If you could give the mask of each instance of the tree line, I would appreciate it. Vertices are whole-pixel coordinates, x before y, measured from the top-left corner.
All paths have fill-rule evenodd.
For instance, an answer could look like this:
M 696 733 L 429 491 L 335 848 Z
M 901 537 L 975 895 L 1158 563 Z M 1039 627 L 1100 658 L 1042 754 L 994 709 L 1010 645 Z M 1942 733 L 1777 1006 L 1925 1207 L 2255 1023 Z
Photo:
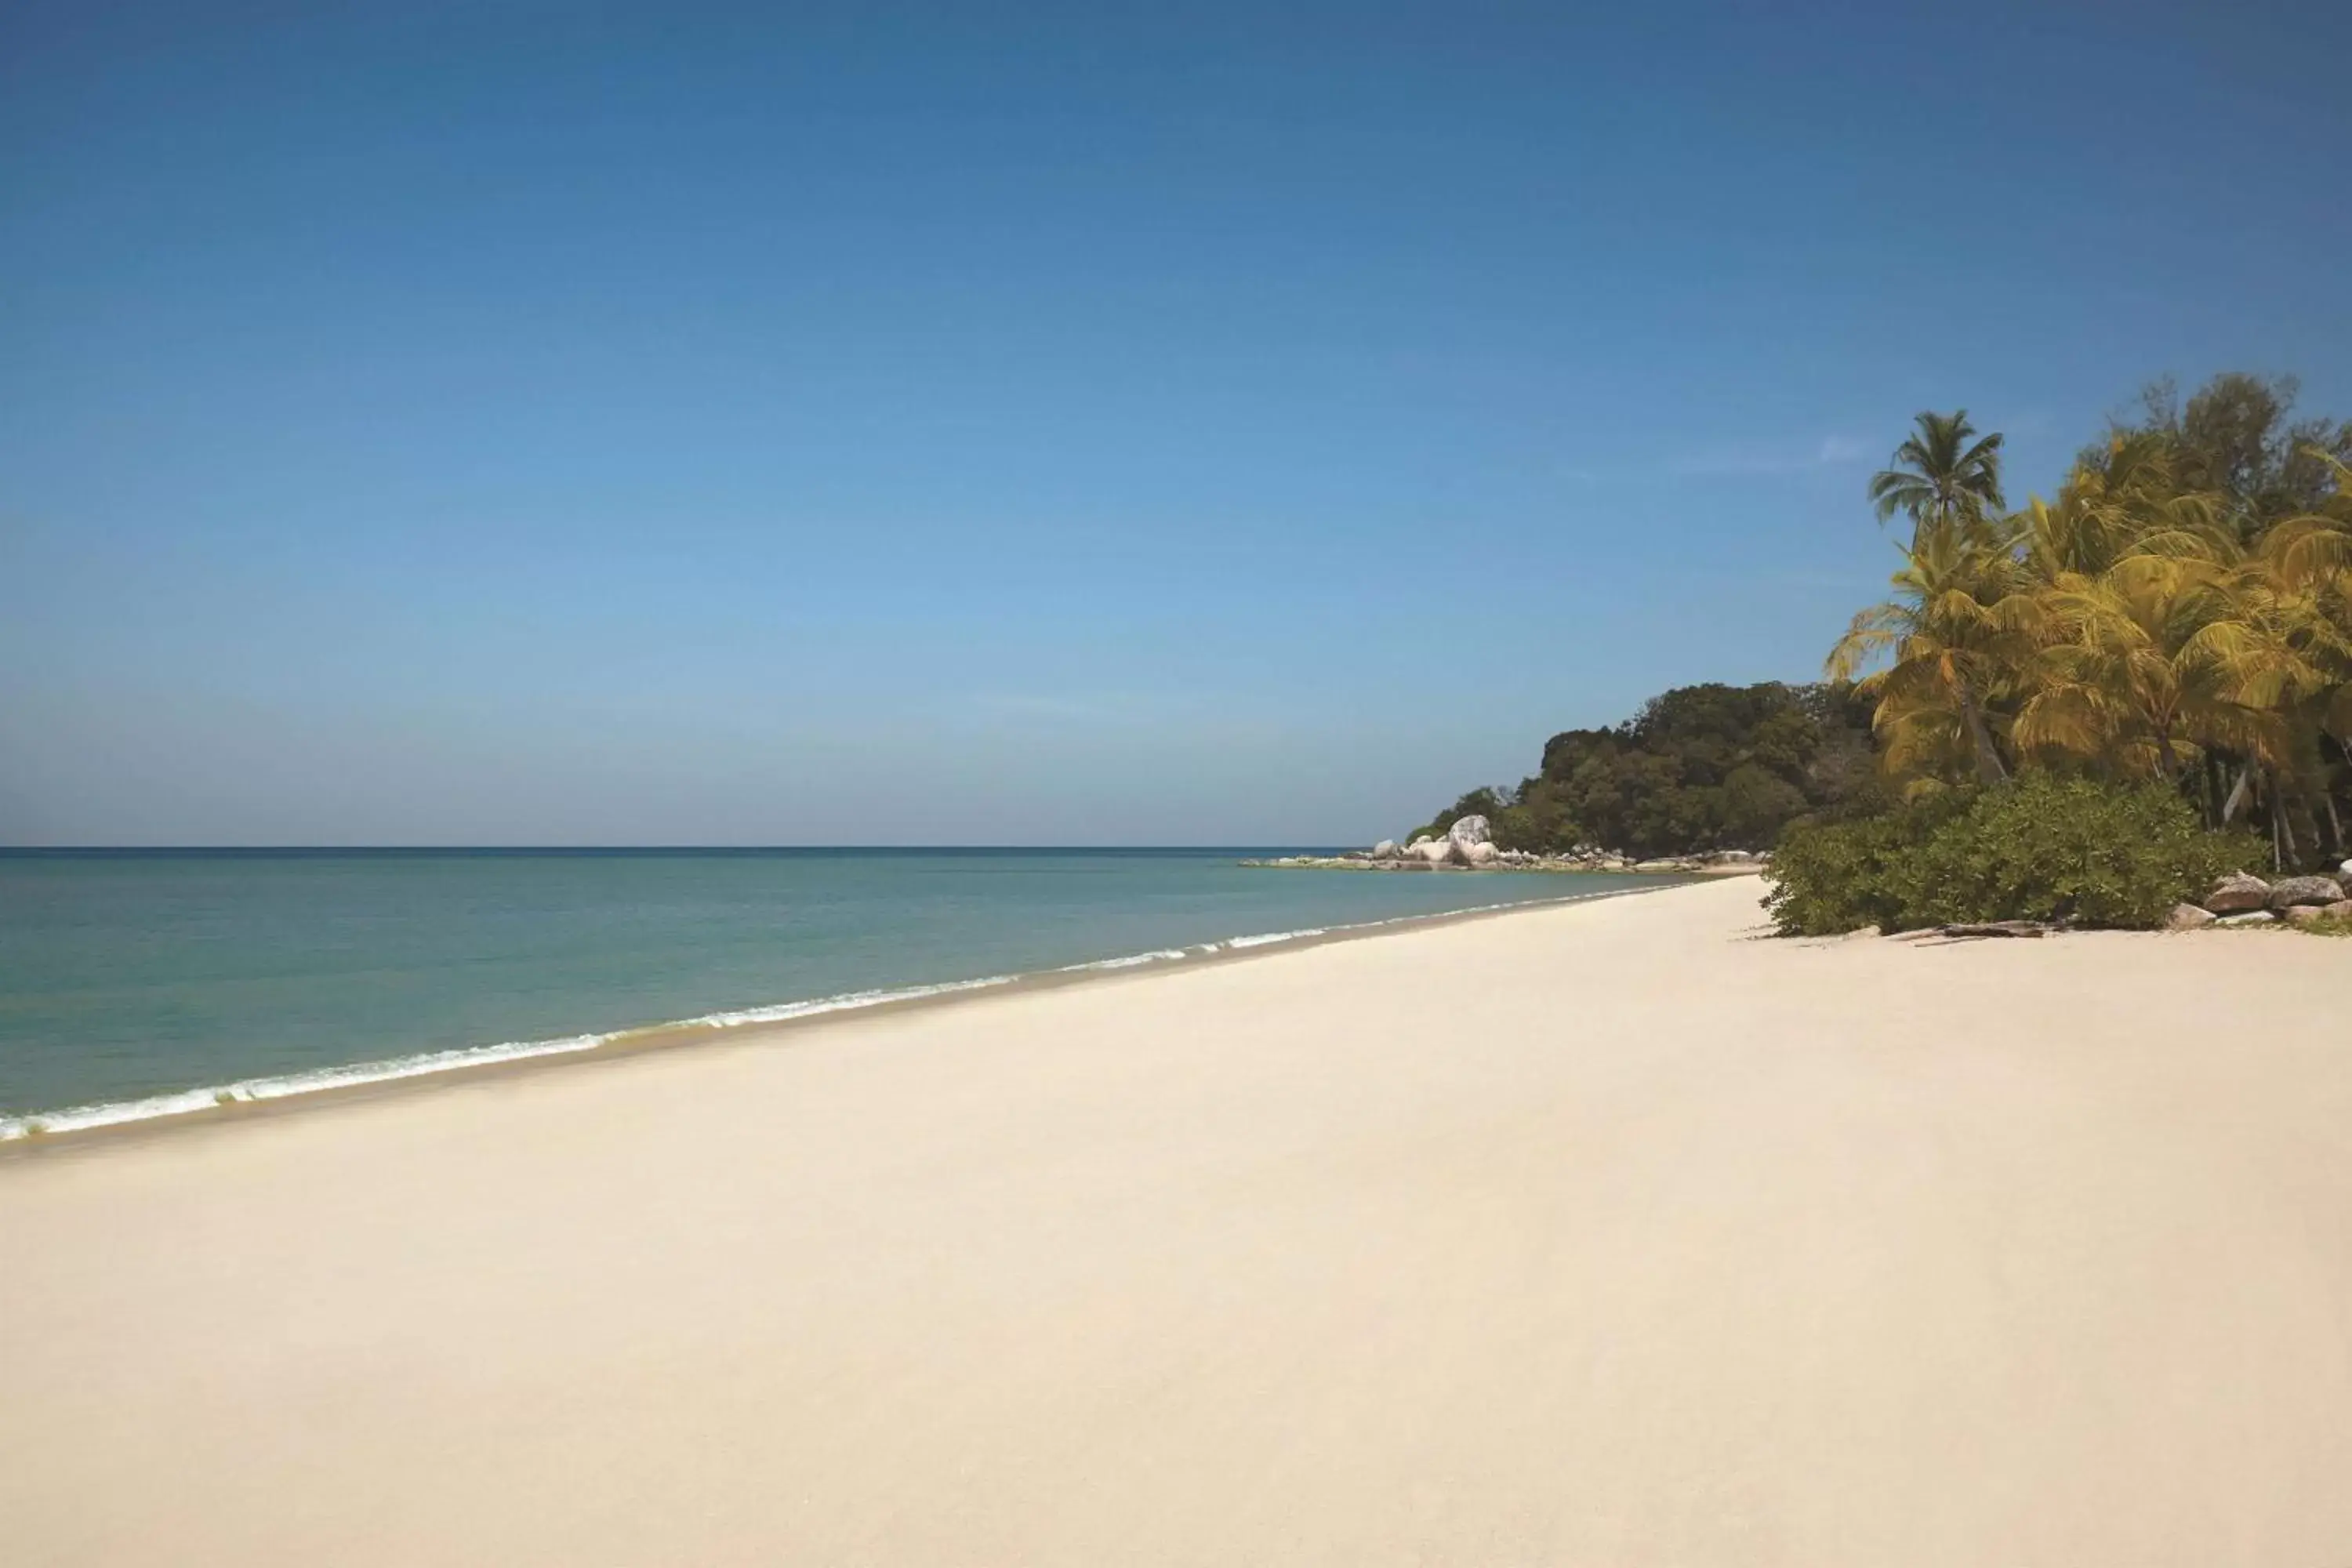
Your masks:
M 2209 826 L 2257 826 L 2282 867 L 2345 854 L 2352 769 L 2352 422 L 2292 419 L 2294 381 L 2221 374 L 2183 403 L 2168 381 L 2147 388 L 2137 410 L 2081 452 L 2053 498 L 2010 509 L 2002 493 L 2000 435 L 1979 436 L 1964 413 L 1918 415 L 1914 432 L 1869 486 L 1882 523 L 1902 516 L 1910 528 L 1888 600 L 1862 611 L 1832 653 L 1826 672 L 1870 701 L 1883 773 L 1909 800 L 1962 782 L 1993 785 L 2026 770 L 2168 785 L 2186 795 Z
M 1546 742 L 1538 772 L 1510 789 L 1473 789 L 1420 830 L 1440 835 L 1463 816 L 1483 815 L 1500 847 L 1545 853 L 1591 846 L 1647 857 L 1718 848 L 1768 848 L 1792 820 L 1865 797 L 1875 788 L 1869 704 L 1848 684 L 1798 686 L 1765 683 L 1747 687 L 1710 684 L 1675 689 L 1648 701 L 1635 718 L 1619 726 L 1563 731 Z

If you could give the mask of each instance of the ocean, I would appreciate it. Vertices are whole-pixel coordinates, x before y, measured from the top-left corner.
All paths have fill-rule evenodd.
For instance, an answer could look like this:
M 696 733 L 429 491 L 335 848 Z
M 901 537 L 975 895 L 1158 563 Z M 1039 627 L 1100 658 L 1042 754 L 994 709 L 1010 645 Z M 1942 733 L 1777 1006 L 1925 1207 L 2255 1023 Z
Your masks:
M 1428 914 L 1655 886 L 1657 878 L 1517 874 L 1384 874 L 1242 868 L 1240 857 L 1297 851 L 1260 849 L 0 851 L 0 1139 L 117 1122 L 509 1058 L 590 1050 L 620 1029 L 685 1022 L 726 1027 L 1081 966 L 1171 963 L 1216 949 Z

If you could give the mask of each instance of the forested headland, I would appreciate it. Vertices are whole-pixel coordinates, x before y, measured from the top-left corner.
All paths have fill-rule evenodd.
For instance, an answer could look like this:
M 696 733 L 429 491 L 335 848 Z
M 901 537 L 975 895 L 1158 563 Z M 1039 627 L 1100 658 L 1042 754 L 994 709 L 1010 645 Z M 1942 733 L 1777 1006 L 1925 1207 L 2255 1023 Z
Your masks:
M 1869 796 L 1877 786 L 1869 705 L 1850 684 L 1761 684 L 1744 687 L 1712 684 L 1675 689 L 1648 701 L 1633 720 L 1614 727 L 1563 731 L 1545 743 L 1538 772 L 1514 787 L 1473 789 L 1412 835 L 1441 836 L 1463 816 L 1484 815 L 1498 847 L 1549 855 L 1589 845 L 1640 858 L 1726 848 L 1768 849 L 1788 823 L 1825 808 Z

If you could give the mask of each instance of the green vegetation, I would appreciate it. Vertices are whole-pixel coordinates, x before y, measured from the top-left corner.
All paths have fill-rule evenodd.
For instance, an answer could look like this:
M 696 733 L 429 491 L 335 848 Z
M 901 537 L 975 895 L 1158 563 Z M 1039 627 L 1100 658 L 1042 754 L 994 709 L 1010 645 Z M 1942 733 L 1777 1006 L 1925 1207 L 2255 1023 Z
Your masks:
M 2053 498 L 2011 510 L 2003 487 L 2001 435 L 1979 433 L 1965 412 L 1924 414 L 1866 491 L 1881 522 L 1907 521 L 1889 598 L 1858 614 L 1830 656 L 1825 686 L 1690 687 L 1665 693 L 1626 725 L 1554 736 L 1538 773 L 1513 789 L 1474 790 L 1427 826 L 1431 832 L 1480 812 L 1503 847 L 1549 851 L 1587 845 L 1643 857 L 1779 844 L 1775 910 L 1787 931 L 2063 916 L 2093 924 L 2151 925 L 2213 868 L 2324 868 L 2352 852 L 2344 824 L 2352 812 L 2352 422 L 2293 418 L 2295 383 L 2231 373 L 2182 400 L 2162 381 L 2078 456 Z
M 1845 826 L 1790 834 L 1776 861 L 1775 913 L 1785 931 L 2063 916 L 2095 924 L 2150 925 L 2219 869 L 2326 864 L 2347 850 L 2343 821 L 2352 787 L 2352 423 L 2288 422 L 2295 384 L 2229 374 L 2180 405 L 2168 381 L 2147 389 L 2138 413 L 2080 455 L 2054 500 L 2002 511 L 1997 437 L 1976 440 L 1964 415 L 1919 415 L 1917 430 L 1869 487 L 1882 521 L 1907 512 L 1913 529 L 1888 600 L 1859 614 L 1831 656 L 1827 671 L 1873 701 L 1882 771 L 1906 805 Z
M 1942 506 L 1935 468 L 1949 452 L 1927 437 L 1946 421 L 1928 414 L 1872 491 L 1911 510 L 1913 531 L 1889 600 L 1859 614 L 1828 662 L 1833 679 L 1882 665 L 1862 680 L 1891 780 L 1913 795 L 1966 779 L 1992 784 L 2023 769 L 2071 769 L 2117 781 L 2153 780 L 2182 791 L 2210 826 L 2257 823 L 2281 868 L 2344 851 L 2343 805 L 2352 799 L 2352 424 L 2286 423 L 2294 385 L 2225 374 L 2178 408 L 2168 383 L 2147 390 L 2138 423 L 2118 425 L 2078 458 L 2054 500 L 1999 515 L 1980 484 Z
M 2182 795 L 2158 783 L 2118 784 L 2039 772 L 2001 785 L 1962 785 L 1846 822 L 1798 825 L 1784 835 L 1775 855 L 1768 905 L 1781 930 L 1790 934 L 1832 935 L 1873 924 L 1888 932 L 1948 923 L 2019 920 L 2065 921 L 2087 926 L 2144 928 L 2158 924 L 2174 904 L 2193 899 L 2263 847 L 2250 834 L 2208 832 Z
M 1870 708 L 1847 686 L 1794 687 L 1768 683 L 1744 688 L 1707 685 L 1676 689 L 1647 702 L 1636 718 L 1614 728 L 1565 731 L 1545 744 L 1539 772 L 1513 789 L 1474 789 L 1420 831 L 1441 834 L 1463 815 L 1486 815 L 1499 847 L 1552 853 L 1588 844 L 1643 857 L 1769 846 L 1789 823 L 1825 808 L 1874 795 L 1876 786 L 1869 730 Z

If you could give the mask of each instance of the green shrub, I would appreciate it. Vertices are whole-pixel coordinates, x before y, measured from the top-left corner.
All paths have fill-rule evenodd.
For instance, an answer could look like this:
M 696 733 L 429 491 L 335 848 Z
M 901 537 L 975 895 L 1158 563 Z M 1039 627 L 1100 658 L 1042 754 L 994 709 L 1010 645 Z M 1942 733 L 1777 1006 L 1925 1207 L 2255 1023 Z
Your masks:
M 2158 784 L 2121 786 L 2035 773 L 1996 787 L 1952 791 L 1853 821 L 1792 826 L 1773 856 L 1768 907 L 1784 934 L 1833 934 L 1873 924 L 1890 931 L 1946 923 L 2013 920 L 2068 921 L 2080 925 L 2145 929 L 2159 925 L 2173 904 L 2198 897 L 2222 873 L 2259 863 L 2261 846 L 2248 834 L 2209 834 L 2179 794 Z
M 1969 804 L 1963 792 L 1947 792 L 1915 804 L 1855 817 L 1790 825 L 1779 840 L 1767 873 L 1773 885 L 1766 904 L 1783 934 L 1829 935 L 1873 925 L 1887 931 L 1903 929 L 1915 900 L 1921 858 L 1931 837 Z

